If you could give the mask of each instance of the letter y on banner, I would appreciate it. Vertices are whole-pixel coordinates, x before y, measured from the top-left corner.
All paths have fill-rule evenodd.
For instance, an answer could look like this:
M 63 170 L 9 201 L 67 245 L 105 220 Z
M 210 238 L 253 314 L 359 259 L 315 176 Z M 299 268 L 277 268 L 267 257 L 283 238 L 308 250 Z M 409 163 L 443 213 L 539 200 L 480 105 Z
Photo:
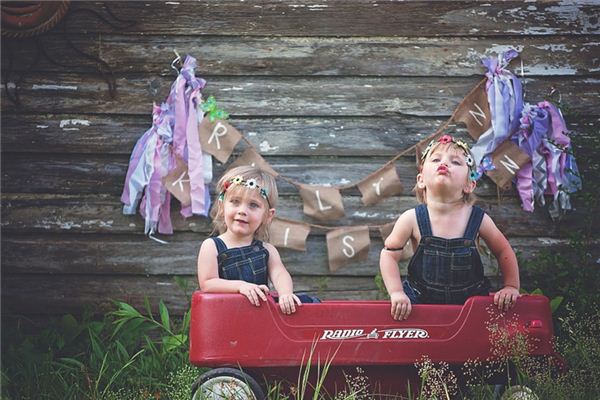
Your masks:
M 328 232 L 326 236 L 330 271 L 334 272 L 343 266 L 351 262 L 358 261 L 363 261 L 367 259 L 369 250 L 370 243 L 369 228 L 366 226 L 358 226 L 338 229 Z
M 402 186 L 398 176 L 394 165 L 390 164 L 373 174 L 369 176 L 357 185 L 362 195 L 362 202 L 367 206 L 375 204 L 382 200 L 384 198 L 403 193 L 402 192 Z

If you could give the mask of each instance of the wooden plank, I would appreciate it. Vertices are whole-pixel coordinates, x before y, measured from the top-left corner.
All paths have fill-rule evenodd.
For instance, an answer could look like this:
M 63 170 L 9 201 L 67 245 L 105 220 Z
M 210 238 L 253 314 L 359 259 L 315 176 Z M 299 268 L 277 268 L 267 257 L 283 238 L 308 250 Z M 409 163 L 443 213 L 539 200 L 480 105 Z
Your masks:
M 348 2 L 342 0 L 299 2 L 289 0 L 268 2 L 256 0 L 240 2 L 230 0 L 189 3 L 185 2 L 143 2 L 123 1 L 106 3 L 73 2 L 71 12 L 77 18 L 68 18 L 68 32 L 110 32 L 114 30 L 89 13 L 75 12 L 82 8 L 95 10 L 114 22 L 103 7 L 109 6 L 115 16 L 123 20 L 135 20 L 137 25 L 122 31 L 132 35 L 139 34 L 189 35 L 199 36 L 220 35 L 346 36 L 469 36 L 494 35 L 525 35 L 598 34 L 600 30 L 597 19 L 598 5 L 589 1 L 564 4 L 558 0 L 525 5 L 520 1 L 487 2 L 461 1 L 432 1 L 404 2 L 363 0 Z
M 464 97 L 482 78 L 414 77 L 361 78 L 357 77 L 214 77 L 202 93 L 215 95 L 220 106 L 234 116 L 376 116 L 400 114 L 433 117 L 449 116 Z M 24 111 L 39 113 L 73 113 L 150 114 L 152 102 L 163 102 L 173 81 L 172 77 L 145 76 L 135 75 L 117 77 L 118 94 L 116 99 L 110 99 L 104 82 L 97 78 L 71 74 L 60 74 L 48 73 L 41 75 L 32 74 L 25 78 L 20 90 L 20 96 Z M 569 112 L 596 116 L 600 105 L 600 100 L 597 95 L 600 87 L 600 80 L 593 78 L 541 77 L 526 79 L 527 100 L 539 101 L 549 94 L 553 87 L 559 89 L 564 102 L 570 106 Z M 13 112 L 17 109 L 7 98 L 2 85 L 2 112 Z
M 271 118 L 252 117 L 247 119 L 231 118 L 228 122 L 241 132 L 263 156 L 365 156 L 392 156 L 416 143 L 424 137 L 434 132 L 447 119 L 443 118 L 417 117 L 398 115 L 391 115 L 384 117 L 350 117 L 346 118 L 328 117 L 317 118 L 309 117 Z M 6 153 L 117 154 L 129 156 L 136 142 L 151 125 L 151 113 L 145 116 L 62 114 L 2 114 L 2 153 Z M 600 129 L 600 119 L 596 117 L 574 116 L 566 120 L 578 157 L 594 146 L 598 139 L 597 133 Z M 456 135 L 467 138 L 463 125 L 459 124 L 453 129 Z
M 100 235 L 89 238 L 76 235 L 62 234 L 58 236 L 21 236 L 11 234 L 2 238 L 2 266 L 4 274 L 37 274 L 60 275 L 78 274 L 91 275 L 196 275 L 197 255 L 201 242 L 207 235 L 176 234 L 169 239 L 169 245 L 162 245 L 149 239 L 136 237 L 130 238 Z M 327 264 L 327 250 L 324 235 L 309 235 L 306 252 L 279 249 L 283 261 L 293 277 L 338 275 L 349 276 L 374 276 L 378 273 L 379 263 L 379 253 L 383 245 L 380 238 L 373 235 L 371 239 L 371 247 L 368 260 L 361 263 L 348 264 L 334 274 L 330 273 Z M 569 239 L 518 237 L 514 237 L 509 239 L 514 250 L 519 253 L 520 260 L 531 260 L 544 251 L 550 251 L 564 255 L 572 254 L 574 250 L 569 244 Z M 496 275 L 496 265 L 487 257 L 483 257 L 487 275 Z M 600 244 L 600 238 L 588 244 L 590 248 Z M 407 260 L 402 265 L 402 272 L 406 274 Z
M 86 308 L 95 313 L 101 314 L 115 309 L 113 300 L 124 301 L 143 311 L 144 297 L 148 298 L 154 310 L 157 311 L 159 300 L 163 300 L 171 315 L 181 315 L 189 309 L 188 297 L 169 276 L 105 276 L 71 275 L 55 276 L 49 280 L 47 275 L 4 275 L 2 281 L 3 305 L 3 314 L 51 314 L 80 313 Z M 319 278 L 305 277 L 296 280 L 296 292 L 303 291 L 312 293 L 324 300 L 331 299 L 375 299 L 378 292 L 375 282 L 371 277 L 339 277 Z M 183 277 L 189 284 L 189 290 L 197 288 L 195 277 Z
M 121 215 L 121 204 L 116 196 L 102 195 L 84 196 L 48 195 L 8 195 L 3 195 L 2 208 L 2 227 L 3 233 L 45 232 L 102 233 L 120 234 L 125 233 L 142 234 L 144 223 L 139 215 L 127 216 Z M 517 199 L 501 201 L 481 199 L 479 203 L 490 215 L 507 236 L 540 236 L 557 237 L 587 226 L 594 210 L 583 210 L 578 208 L 569 214 L 558 224 L 552 223 L 546 211 L 538 207 L 533 213 L 523 212 Z M 359 197 L 345 197 L 344 202 L 347 215 L 329 226 L 334 227 L 364 225 L 377 226 L 394 221 L 402 211 L 414 207 L 417 203 L 414 197 L 390 197 L 372 207 L 364 208 Z M 211 231 L 210 219 L 202 217 L 192 217 L 185 220 L 180 216 L 177 209 L 173 206 L 171 214 L 174 230 L 182 232 L 198 232 L 207 233 Z M 311 222 L 302 212 L 302 205 L 299 196 L 281 198 L 278 207 L 277 215 L 288 219 Z M 599 226 L 594 226 L 593 230 L 597 232 Z
M 128 157 L 123 156 L 107 158 L 102 156 L 58 155 L 5 154 L 2 158 L 2 193 L 36 193 L 59 194 L 108 194 L 121 195 L 128 166 Z M 382 166 L 392 158 L 372 157 L 368 158 L 350 157 L 338 158 L 306 157 L 268 157 L 268 161 L 279 173 L 299 183 L 330 185 L 347 185 L 351 183 L 357 184 Z M 404 187 L 404 194 L 411 195 L 417 172 L 413 155 L 408 155 L 395 163 L 397 172 Z M 497 187 L 487 177 L 478 182 L 477 195 L 482 196 L 497 196 Z M 281 195 L 298 194 L 298 188 L 280 178 L 278 188 Z M 214 194 L 214 182 L 224 173 L 225 167 L 216 162 L 213 172 L 214 179 L 210 187 Z M 360 195 L 358 188 L 354 187 L 343 191 L 344 195 Z M 504 193 L 505 196 L 515 196 L 516 192 L 512 189 Z M 232 161 L 240 154 L 236 153 Z M 337 172 L 332 171 L 332 165 Z
M 357 75 L 394 76 L 463 76 L 480 75 L 485 72 L 480 59 L 512 49 L 520 51 L 526 76 L 549 75 L 588 75 L 598 70 L 599 65 L 596 56 L 600 44 L 594 36 L 525 36 L 516 41 L 513 37 L 460 37 L 420 38 L 398 37 L 255 37 L 207 36 L 200 39 L 196 36 L 145 35 L 143 41 L 137 36 L 106 34 L 97 36 L 81 35 L 69 35 L 76 47 L 105 61 L 115 73 L 144 73 L 175 77 L 171 64 L 175 56 L 172 49 L 177 49 L 183 55 L 190 54 L 199 61 L 195 72 L 200 76 L 236 75 L 271 76 L 281 75 L 290 76 L 322 75 L 331 76 Z M 39 38 L 47 52 L 56 60 L 69 60 L 69 67 L 60 66 L 43 57 L 32 67 L 32 71 L 95 71 L 95 66 L 67 46 L 63 35 L 49 34 Z M 22 65 L 34 58 L 38 48 L 34 40 L 22 42 L 11 60 L 14 65 Z M 516 61 L 511 65 L 513 71 L 520 74 L 520 63 Z M 6 72 L 9 59 L 3 58 L 2 67 Z

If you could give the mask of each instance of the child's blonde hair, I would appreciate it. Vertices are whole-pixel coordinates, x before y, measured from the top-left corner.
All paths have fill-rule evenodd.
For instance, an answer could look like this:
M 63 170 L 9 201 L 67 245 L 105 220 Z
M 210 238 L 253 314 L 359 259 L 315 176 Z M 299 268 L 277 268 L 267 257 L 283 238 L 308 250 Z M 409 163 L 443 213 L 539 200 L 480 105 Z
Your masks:
M 213 234 L 217 232 L 220 234 L 224 233 L 227 229 L 224 218 L 224 198 L 227 194 L 238 193 L 243 190 L 260 190 L 260 196 L 264 201 L 267 213 L 270 208 L 275 208 L 278 198 L 278 192 L 275 179 L 272 175 L 258 168 L 250 166 L 239 166 L 226 171 L 217 183 L 216 190 L 218 197 L 212 207 L 210 214 L 213 224 Z M 268 233 L 270 221 L 265 221 L 259 227 L 254 235 L 256 239 L 266 241 L 268 240 Z M 253 181 L 258 187 L 249 188 L 246 184 Z M 231 184 L 237 181 L 243 182 L 244 184 Z
M 457 141 L 449 135 L 446 135 L 436 141 L 432 141 L 419 157 L 419 173 L 422 172 L 423 165 L 427 158 L 433 154 L 435 150 L 441 147 L 443 151 L 454 150 L 463 152 L 467 156 L 471 157 L 473 161 L 473 156 L 468 147 L 463 141 Z M 419 202 L 422 203 L 427 204 L 426 192 L 426 188 L 420 188 L 417 182 L 413 189 Z M 477 199 L 476 195 L 472 192 L 463 192 L 463 202 L 470 205 L 474 204 Z M 466 178 L 474 181 L 473 177 L 474 167 L 468 166 L 471 175 Z M 451 139 L 443 140 L 448 137 Z

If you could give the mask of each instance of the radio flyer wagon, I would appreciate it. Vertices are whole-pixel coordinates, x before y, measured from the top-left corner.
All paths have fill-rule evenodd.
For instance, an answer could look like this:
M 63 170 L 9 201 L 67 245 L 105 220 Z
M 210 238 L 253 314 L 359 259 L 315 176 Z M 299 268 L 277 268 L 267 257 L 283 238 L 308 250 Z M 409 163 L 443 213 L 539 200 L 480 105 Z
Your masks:
M 520 298 L 513 309 L 503 313 L 493 306 L 493 296 L 478 296 L 468 299 L 464 305 L 414 305 L 410 317 L 403 321 L 396 321 L 391 318 L 389 301 L 327 301 L 317 304 L 304 304 L 292 315 L 283 314 L 271 296 L 260 307 L 252 306 L 244 296 L 237 294 L 209 294 L 196 291 L 192 297 L 190 331 L 190 360 L 193 365 L 214 368 L 198 378 L 193 388 L 193 399 L 261 399 L 265 397 L 264 383 L 281 382 L 288 387 L 296 386 L 299 376 L 309 362 L 314 369 L 330 363 L 323 386 L 331 395 L 345 387 L 345 375 L 356 375 L 356 367 L 360 367 L 367 378 L 373 393 L 391 394 L 406 393 L 408 387 L 415 388 L 420 385 L 415 364 L 427 356 L 433 363 L 444 362 L 452 366 L 461 366 L 469 360 L 491 360 L 497 357 L 491 344 L 489 326 L 490 314 L 513 322 L 508 325 L 509 335 L 523 334 L 534 344 L 528 351 L 531 356 L 550 356 L 560 360 L 553 347 L 553 330 L 549 300 L 541 295 L 527 295 Z

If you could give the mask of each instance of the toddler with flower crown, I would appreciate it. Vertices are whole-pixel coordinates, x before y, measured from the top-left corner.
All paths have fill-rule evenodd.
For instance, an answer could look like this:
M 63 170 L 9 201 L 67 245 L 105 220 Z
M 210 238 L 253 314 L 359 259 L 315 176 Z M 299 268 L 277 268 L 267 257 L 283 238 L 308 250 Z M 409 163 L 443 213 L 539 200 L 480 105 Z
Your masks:
M 387 290 L 391 299 L 391 314 L 394 319 L 405 320 L 411 312 L 411 304 L 462 304 L 469 296 L 489 294 L 490 284 L 484 274 L 482 263 L 476 245 L 478 238 L 482 238 L 495 256 L 503 276 L 503 288 L 494 294 L 494 304 L 505 311 L 513 306 L 519 296 L 520 279 L 516 256 L 507 239 L 483 210 L 473 204 L 476 181 L 481 176 L 474 164 L 473 157 L 467 144 L 448 135 L 444 135 L 438 141 L 432 140 L 422 154 L 415 189 L 417 197 L 422 204 L 401 214 L 395 224 L 392 232 L 385 241 L 385 246 L 380 255 L 380 269 Z M 408 267 L 408 275 L 402 283 L 398 265 L 403 247 L 409 240 L 415 250 Z
M 282 262 L 279 254 L 274 246 L 262 241 L 268 239 L 268 229 L 274 214 L 278 195 L 275 179 L 269 174 L 250 166 L 235 167 L 225 173 L 217 185 L 218 199 L 211 211 L 211 216 L 215 229 L 220 234 L 204 241 L 200 248 L 197 267 L 200 289 L 205 292 L 240 293 L 248 298 L 253 305 L 260 306 L 261 301 L 266 301 L 269 290 L 267 285 L 269 278 L 278 293 L 278 303 L 283 313 L 288 314 L 294 313 L 298 304 L 320 301 L 310 295 L 294 295 L 292 279 Z

